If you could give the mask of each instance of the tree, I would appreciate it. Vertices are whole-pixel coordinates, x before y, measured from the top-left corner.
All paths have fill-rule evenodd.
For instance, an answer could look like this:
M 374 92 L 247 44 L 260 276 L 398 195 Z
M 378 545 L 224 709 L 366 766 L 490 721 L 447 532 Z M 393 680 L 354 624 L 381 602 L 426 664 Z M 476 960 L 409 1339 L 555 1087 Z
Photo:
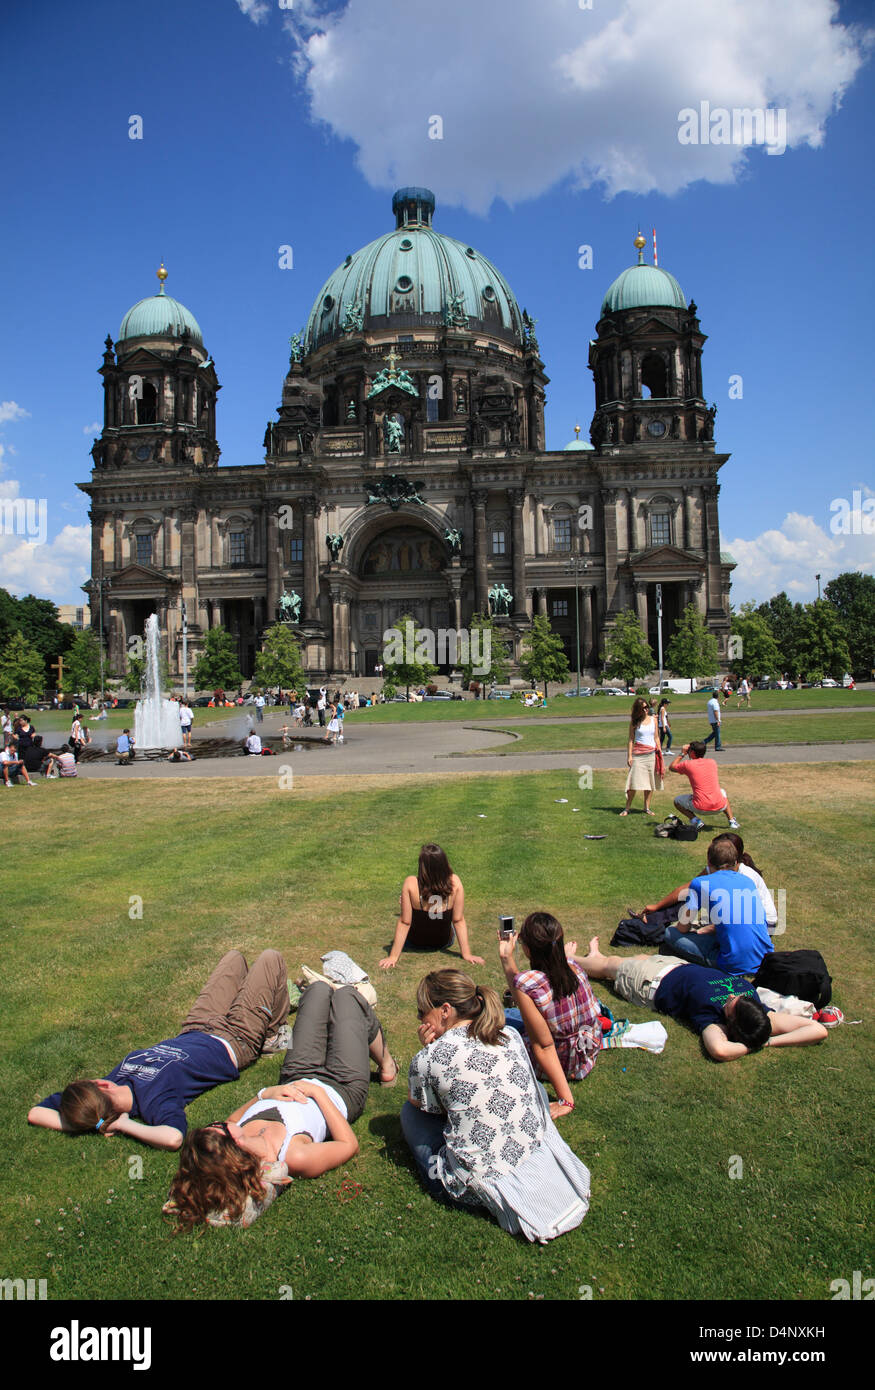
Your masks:
M 482 683 L 488 680 L 498 684 L 505 682 L 509 677 L 510 657 L 508 649 L 491 616 L 476 612 L 472 617 L 469 626 L 469 660 L 460 666 L 463 682 L 469 686 L 473 678 Z M 484 658 L 476 662 L 473 658 L 478 655 Z M 486 660 L 487 642 L 489 655 Z M 475 640 L 475 630 L 478 634 Z
M 15 632 L 9 639 L 0 655 L 0 696 L 7 698 L 19 698 L 30 704 L 36 704 L 44 693 L 46 681 L 44 660 L 39 650 L 25 639 L 21 632 Z
M 50 670 L 50 663 L 56 660 L 59 654 L 65 654 L 74 640 L 75 630 L 59 621 L 57 606 L 52 602 L 29 594 L 16 601 L 16 613 L 15 626 L 29 643 L 39 651 L 44 661 L 46 673 Z
M 383 661 L 384 694 L 389 686 L 404 686 L 409 700 L 410 685 L 425 685 L 439 669 L 428 659 L 433 653 L 433 635 L 421 627 L 411 615 L 405 614 L 400 618 L 396 627 L 390 630 L 388 643 L 384 638 Z
M 701 676 L 714 676 L 718 661 L 717 640 L 707 628 L 697 606 L 692 603 L 687 605 L 666 650 L 665 657 L 666 664 L 677 676 L 690 678 L 692 691 L 694 678 Z
M 845 572 L 827 583 L 824 592 L 825 599 L 836 611 L 845 624 L 852 664 L 847 668 L 852 674 L 868 677 L 875 666 L 875 576 L 858 572 Z
M 835 609 L 827 601 L 819 600 L 805 606 L 797 623 L 792 653 L 791 674 L 800 674 L 804 679 L 814 681 L 828 675 L 838 680 L 850 669 L 851 661 L 845 626 Z
M 520 667 L 526 678 L 539 683 L 543 682 L 545 698 L 547 694 L 547 685 L 550 680 L 560 682 L 566 679 L 569 673 L 569 664 L 559 636 L 553 633 L 548 616 L 540 615 L 533 619 L 531 629 L 524 637 Z
M 780 657 L 777 674 L 783 671 L 789 671 L 792 661 L 796 627 L 802 610 L 801 604 L 792 605 L 784 591 L 757 607 L 756 612 L 768 622 L 779 651 Z
M 756 676 L 776 675 L 782 668 L 780 652 L 767 619 L 750 602 L 742 605 L 738 613 L 732 616 L 732 635 L 740 641 L 735 644 L 740 654 L 729 663 L 734 674 L 740 677 L 745 675 Z
M 242 675 L 239 669 L 236 643 L 232 635 L 222 626 L 217 626 L 207 632 L 204 642 L 204 649 L 195 666 L 192 675 L 194 689 L 222 689 L 239 687 L 242 682 Z
M 100 688 L 100 650 L 96 634 L 89 628 L 77 633 L 64 661 L 64 679 L 70 691 L 89 693 Z
M 306 677 L 301 658 L 300 648 L 288 624 L 276 623 L 267 630 L 262 651 L 257 655 L 255 667 L 255 681 L 264 687 L 299 688 L 305 684 Z
M 605 673 L 611 677 L 621 677 L 628 687 L 636 680 L 649 674 L 654 668 L 654 657 L 636 613 L 630 608 L 618 614 L 613 631 L 608 634 L 606 645 Z

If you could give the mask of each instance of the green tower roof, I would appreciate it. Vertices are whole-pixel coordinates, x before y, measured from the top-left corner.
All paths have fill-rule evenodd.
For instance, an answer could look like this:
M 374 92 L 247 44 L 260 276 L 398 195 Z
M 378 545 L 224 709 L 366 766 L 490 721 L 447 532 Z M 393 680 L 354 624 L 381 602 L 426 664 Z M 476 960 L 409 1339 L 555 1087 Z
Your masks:
M 641 307 L 664 306 L 686 309 L 686 298 L 677 280 L 664 269 L 640 263 L 624 270 L 614 281 L 606 292 L 601 308 L 601 316 L 611 312 Z
M 162 264 L 157 274 L 161 283 L 158 294 L 142 299 L 130 309 L 124 317 L 116 341 L 144 337 L 180 337 L 187 330 L 192 341 L 203 347 L 203 338 L 199 324 L 191 312 L 177 300 L 164 293 L 164 282 L 168 275 Z

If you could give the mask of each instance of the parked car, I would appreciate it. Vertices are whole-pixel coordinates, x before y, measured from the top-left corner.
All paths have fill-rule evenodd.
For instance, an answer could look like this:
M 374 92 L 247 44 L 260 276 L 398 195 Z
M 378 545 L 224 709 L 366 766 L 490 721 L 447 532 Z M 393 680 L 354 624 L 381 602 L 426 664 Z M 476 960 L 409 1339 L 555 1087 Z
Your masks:
M 433 694 L 427 694 L 423 696 L 423 701 L 446 701 L 459 700 L 463 697 L 457 692 L 445 691 L 438 691 Z
M 487 699 L 495 700 L 504 699 L 509 700 L 513 698 L 514 693 L 509 686 L 493 686 L 488 693 Z
M 594 693 L 593 690 L 587 687 L 581 687 L 581 690 L 572 690 L 564 692 L 565 698 L 591 697 Z
M 838 688 L 838 682 L 831 678 L 825 678 L 821 680 L 820 684 L 822 688 Z

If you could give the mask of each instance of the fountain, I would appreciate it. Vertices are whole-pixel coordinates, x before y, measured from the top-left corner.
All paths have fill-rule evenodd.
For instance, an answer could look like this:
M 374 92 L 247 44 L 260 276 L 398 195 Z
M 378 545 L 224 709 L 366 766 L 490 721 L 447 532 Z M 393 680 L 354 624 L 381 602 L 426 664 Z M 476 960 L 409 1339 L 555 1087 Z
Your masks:
M 157 614 L 152 614 L 147 620 L 145 628 L 146 656 L 145 683 L 145 696 L 137 702 L 134 719 L 134 743 L 136 751 L 152 748 L 174 748 L 182 743 L 178 704 L 162 697 L 160 678 L 159 653 L 159 631 Z

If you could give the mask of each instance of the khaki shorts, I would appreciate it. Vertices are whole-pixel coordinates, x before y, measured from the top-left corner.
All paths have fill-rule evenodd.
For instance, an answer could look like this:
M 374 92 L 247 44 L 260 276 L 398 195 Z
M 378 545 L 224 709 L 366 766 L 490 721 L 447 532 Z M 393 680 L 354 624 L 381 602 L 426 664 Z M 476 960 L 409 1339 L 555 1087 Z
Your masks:
M 615 991 L 627 1002 L 646 1008 L 650 1006 L 659 984 L 664 976 L 676 967 L 691 963 L 675 956 L 656 955 L 647 957 L 634 957 L 623 960 L 614 981 Z

